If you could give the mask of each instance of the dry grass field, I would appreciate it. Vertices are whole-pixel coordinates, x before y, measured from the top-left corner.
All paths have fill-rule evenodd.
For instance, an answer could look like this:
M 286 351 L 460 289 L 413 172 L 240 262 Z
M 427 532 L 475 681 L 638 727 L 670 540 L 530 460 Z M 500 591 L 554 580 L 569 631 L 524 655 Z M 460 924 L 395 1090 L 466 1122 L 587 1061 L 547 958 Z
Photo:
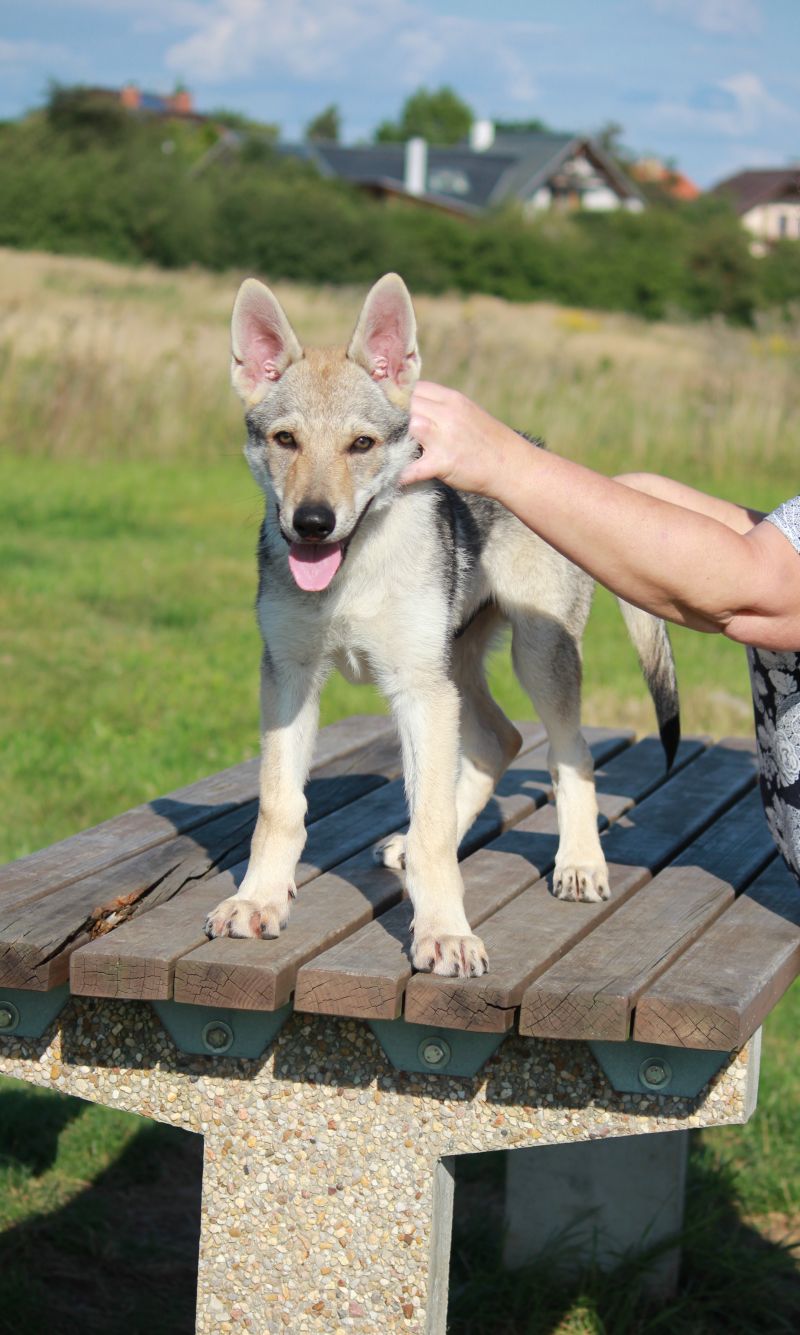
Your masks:
M 796 413 L 800 331 L 767 327 L 754 333 L 720 323 L 646 325 L 634 317 L 474 297 L 420 297 L 416 302 L 425 375 L 462 389 L 504 420 L 545 435 L 555 449 L 600 468 L 660 467 L 724 488 L 729 479 L 767 485 L 794 462 L 798 430 Z M 0 439 L 19 453 L 94 459 L 221 457 L 236 438 L 238 416 L 224 376 L 230 307 L 240 275 L 129 269 L 101 262 L 0 250 L 0 342 L 4 371 L 0 418 Z M 303 339 L 319 343 L 340 343 L 353 324 L 363 293 L 339 288 L 308 289 L 277 282 L 274 288 Z

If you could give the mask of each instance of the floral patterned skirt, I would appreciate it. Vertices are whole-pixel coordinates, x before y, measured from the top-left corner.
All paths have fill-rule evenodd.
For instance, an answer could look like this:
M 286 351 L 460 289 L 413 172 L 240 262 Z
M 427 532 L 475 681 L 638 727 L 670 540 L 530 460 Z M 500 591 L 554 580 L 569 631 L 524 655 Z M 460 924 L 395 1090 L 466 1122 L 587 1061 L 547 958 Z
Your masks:
M 775 652 L 752 648 L 748 652 L 760 770 L 760 783 L 767 822 L 780 852 L 793 874 L 800 882 L 800 654 L 793 652 Z

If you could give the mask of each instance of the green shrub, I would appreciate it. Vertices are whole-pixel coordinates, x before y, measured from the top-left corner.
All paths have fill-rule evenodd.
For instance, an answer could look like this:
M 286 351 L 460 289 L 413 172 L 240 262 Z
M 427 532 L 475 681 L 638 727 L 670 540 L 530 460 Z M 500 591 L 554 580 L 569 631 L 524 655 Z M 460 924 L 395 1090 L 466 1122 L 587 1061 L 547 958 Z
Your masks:
M 676 314 L 694 318 L 718 314 L 735 323 L 752 324 L 757 310 L 774 307 L 788 313 L 800 299 L 800 244 L 783 242 L 763 260 L 753 260 L 744 231 L 728 205 L 707 197 L 691 205 L 652 206 L 642 213 L 548 214 L 532 219 L 511 207 L 475 220 L 409 206 L 386 205 L 341 182 L 321 178 L 311 165 L 281 156 L 264 136 L 245 139 L 239 150 L 212 151 L 209 125 L 137 118 L 81 97 L 80 90 L 54 89 L 46 111 L 0 127 L 0 244 L 176 267 L 195 264 L 214 269 L 250 269 L 272 277 L 315 283 L 362 284 L 393 267 L 419 292 L 484 292 L 515 300 L 547 299 L 572 305 L 627 311 L 653 320 Z

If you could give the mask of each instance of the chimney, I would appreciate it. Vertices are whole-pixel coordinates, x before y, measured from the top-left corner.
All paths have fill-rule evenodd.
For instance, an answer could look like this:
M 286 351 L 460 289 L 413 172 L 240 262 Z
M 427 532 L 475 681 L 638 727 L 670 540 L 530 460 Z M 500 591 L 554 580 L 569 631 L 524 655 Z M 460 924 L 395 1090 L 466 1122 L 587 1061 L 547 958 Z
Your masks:
M 139 90 L 133 83 L 128 83 L 120 90 L 120 102 L 122 106 L 129 110 L 135 110 L 139 108 L 141 99 Z
M 493 121 L 486 119 L 478 119 L 473 122 L 470 128 L 469 140 L 471 149 L 476 152 L 485 151 L 492 147 L 495 137 L 495 127 Z
M 404 186 L 408 193 L 419 196 L 425 193 L 427 178 L 427 143 L 425 139 L 416 136 L 405 143 Z
M 193 101 L 191 93 L 185 88 L 179 87 L 172 96 L 168 99 L 171 109 L 178 114 L 190 114 L 193 110 Z

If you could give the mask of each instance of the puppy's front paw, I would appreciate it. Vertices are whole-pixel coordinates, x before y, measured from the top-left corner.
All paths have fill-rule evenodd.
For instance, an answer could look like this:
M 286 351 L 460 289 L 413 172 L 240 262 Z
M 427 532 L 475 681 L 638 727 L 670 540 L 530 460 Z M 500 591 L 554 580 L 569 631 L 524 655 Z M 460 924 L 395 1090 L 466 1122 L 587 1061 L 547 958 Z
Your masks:
M 223 901 L 207 917 L 204 929 L 209 939 L 224 937 L 266 939 L 277 937 L 288 922 L 290 901 L 296 892 L 293 885 L 289 889 L 284 902 L 280 904 L 273 902 L 261 904 L 251 900 L 234 896 Z
M 398 870 L 404 870 L 406 863 L 406 835 L 401 833 L 394 833 L 375 844 L 373 848 L 373 860 L 378 864 Z
M 448 977 L 479 977 L 488 971 L 488 959 L 481 939 L 473 935 L 417 934 L 415 932 L 411 952 L 412 963 L 416 969 Z
M 553 881 L 553 891 L 555 896 L 562 900 L 595 903 L 602 902 L 610 897 L 608 874 L 605 863 L 590 865 L 572 865 L 556 866 Z

